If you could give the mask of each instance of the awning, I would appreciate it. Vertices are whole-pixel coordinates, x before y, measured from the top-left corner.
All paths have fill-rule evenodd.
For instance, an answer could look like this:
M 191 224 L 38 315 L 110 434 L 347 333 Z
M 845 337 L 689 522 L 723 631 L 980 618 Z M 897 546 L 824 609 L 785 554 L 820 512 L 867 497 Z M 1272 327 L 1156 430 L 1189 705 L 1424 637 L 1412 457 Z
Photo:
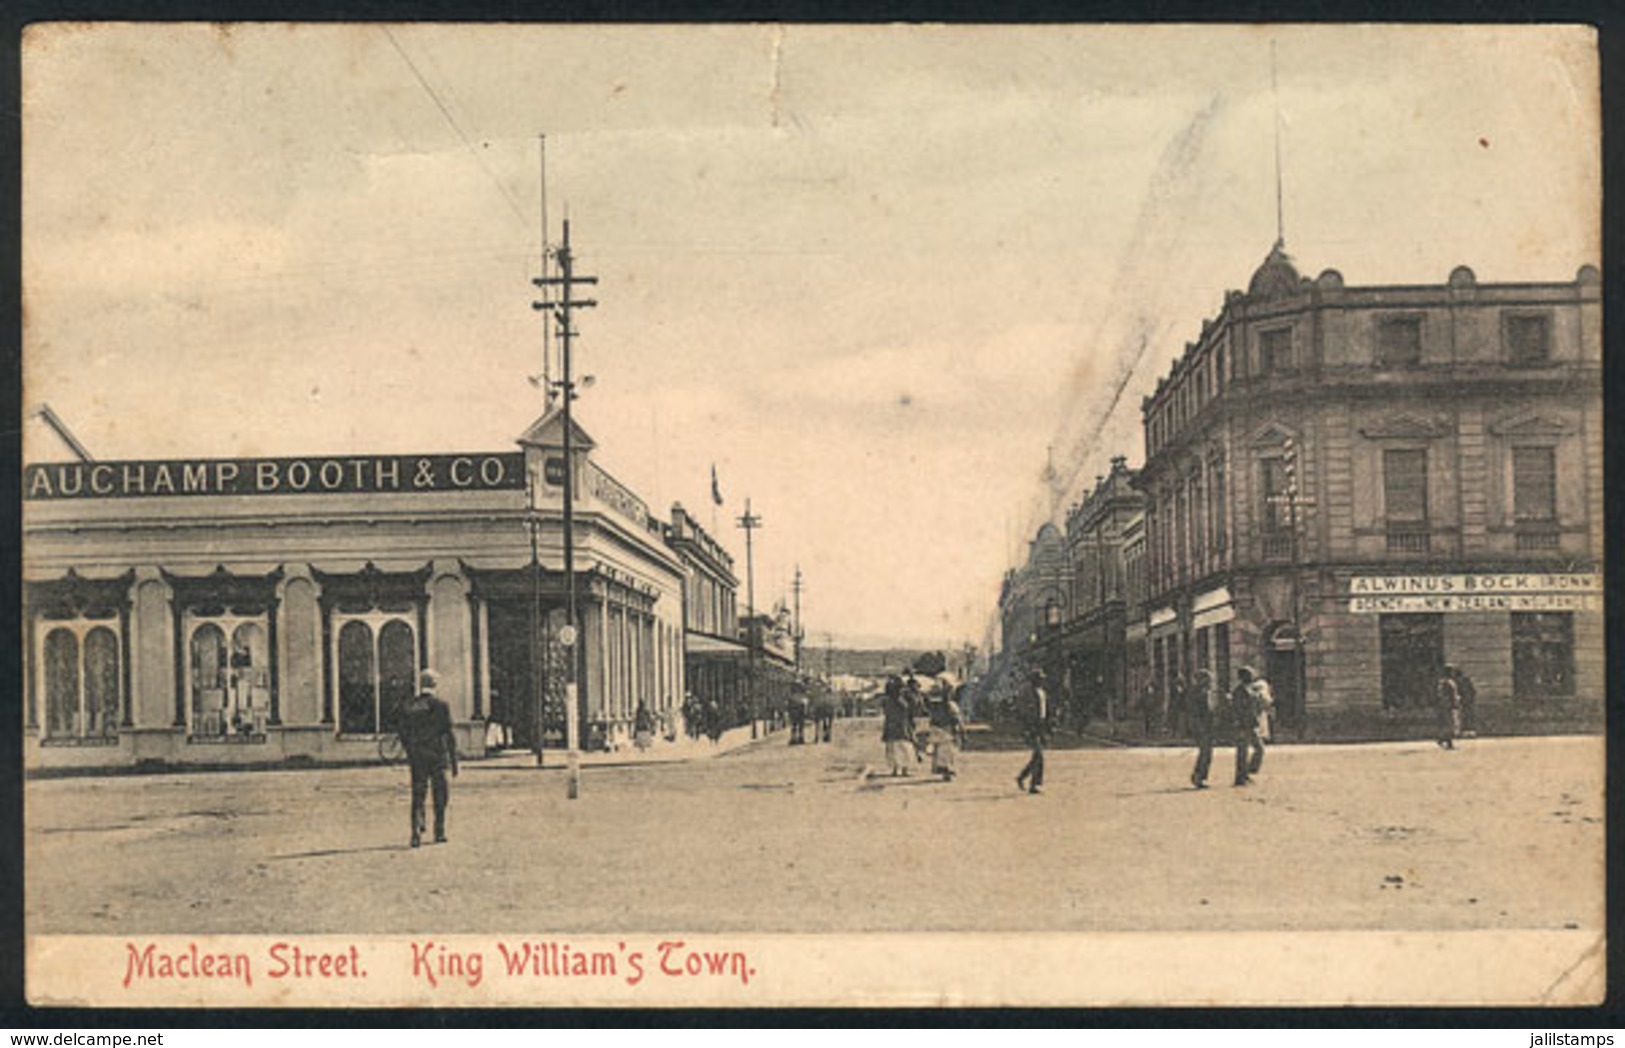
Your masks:
M 690 655 L 701 655 L 717 657 L 732 657 L 745 658 L 749 654 L 746 646 L 740 642 L 698 633 L 687 633 L 684 638 L 685 652 Z

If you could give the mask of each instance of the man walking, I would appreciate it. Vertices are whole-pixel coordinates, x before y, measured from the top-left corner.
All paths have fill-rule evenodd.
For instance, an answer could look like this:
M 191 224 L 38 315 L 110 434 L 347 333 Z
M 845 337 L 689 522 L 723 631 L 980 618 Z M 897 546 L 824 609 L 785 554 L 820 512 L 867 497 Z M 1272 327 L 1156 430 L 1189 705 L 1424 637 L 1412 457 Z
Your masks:
M 1215 705 L 1216 694 L 1210 673 L 1205 667 L 1197 671 L 1187 696 L 1189 704 L 1189 721 L 1193 738 L 1198 747 L 1198 755 L 1191 779 L 1194 788 L 1204 790 L 1211 765 L 1217 716 Z
M 1252 776 L 1259 772 L 1263 758 L 1264 747 L 1259 728 L 1259 722 L 1263 709 L 1262 695 L 1255 682 L 1253 669 L 1243 666 L 1238 671 L 1238 682 L 1230 694 L 1230 713 L 1235 731 L 1236 749 L 1234 786 L 1249 785 Z
M 1455 667 L 1447 664 L 1436 685 L 1435 699 L 1438 733 L 1437 742 L 1444 749 L 1455 749 L 1455 740 L 1461 731 L 1463 703 L 1457 683 Z
M 1468 674 L 1458 666 L 1453 666 L 1448 669 L 1456 686 L 1460 702 L 1460 737 L 1465 738 L 1472 738 L 1477 736 L 1476 707 L 1476 687 Z
M 1031 749 L 1029 760 L 1016 778 L 1018 787 L 1032 794 L 1042 793 L 1044 773 L 1044 748 L 1051 730 L 1053 713 L 1042 669 L 1033 668 L 1022 706 L 1024 737 Z
M 446 774 L 448 766 L 453 777 L 458 774 L 458 761 L 449 708 L 436 694 L 438 675 L 430 668 L 420 674 L 420 691 L 407 706 L 400 729 L 400 737 L 407 756 L 411 777 L 411 847 L 420 847 L 425 826 L 425 794 L 432 789 L 434 808 L 434 838 L 437 844 L 445 842 L 445 816 L 449 790 Z

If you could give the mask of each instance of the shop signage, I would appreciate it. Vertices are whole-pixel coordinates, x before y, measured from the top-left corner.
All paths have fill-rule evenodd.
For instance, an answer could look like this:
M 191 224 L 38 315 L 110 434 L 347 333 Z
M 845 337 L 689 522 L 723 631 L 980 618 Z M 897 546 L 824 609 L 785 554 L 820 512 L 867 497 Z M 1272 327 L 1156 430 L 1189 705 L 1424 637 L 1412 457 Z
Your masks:
M 1430 575 L 1362 576 L 1351 578 L 1349 588 L 1350 611 L 1357 614 L 1402 613 L 1599 611 L 1602 591 L 1601 576 L 1595 573 L 1547 573 L 1533 572 Z
M 523 452 L 450 455 L 413 455 L 93 462 L 31 465 L 24 467 L 24 500 L 189 496 L 201 495 L 343 494 L 487 490 L 524 490 L 525 478 Z

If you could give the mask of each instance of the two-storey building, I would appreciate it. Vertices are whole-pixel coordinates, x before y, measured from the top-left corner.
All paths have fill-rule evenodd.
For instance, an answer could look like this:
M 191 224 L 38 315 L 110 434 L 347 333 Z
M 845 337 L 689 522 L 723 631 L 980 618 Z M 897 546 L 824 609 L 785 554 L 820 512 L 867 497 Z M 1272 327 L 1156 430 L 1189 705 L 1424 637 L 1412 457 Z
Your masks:
M 1142 405 L 1145 444 L 1148 673 L 1165 696 L 1173 680 L 1205 665 L 1226 681 L 1243 662 L 1261 670 L 1275 685 L 1280 721 L 1289 726 L 1426 704 L 1443 664 L 1456 663 L 1476 680 L 1480 707 L 1511 711 L 1568 701 L 1601 704 L 1604 660 L 1600 568 L 1603 526 L 1600 275 L 1589 264 L 1567 283 L 1482 284 L 1463 266 L 1440 285 L 1348 286 L 1334 269 L 1304 280 L 1278 243 L 1243 292 L 1233 292 Z

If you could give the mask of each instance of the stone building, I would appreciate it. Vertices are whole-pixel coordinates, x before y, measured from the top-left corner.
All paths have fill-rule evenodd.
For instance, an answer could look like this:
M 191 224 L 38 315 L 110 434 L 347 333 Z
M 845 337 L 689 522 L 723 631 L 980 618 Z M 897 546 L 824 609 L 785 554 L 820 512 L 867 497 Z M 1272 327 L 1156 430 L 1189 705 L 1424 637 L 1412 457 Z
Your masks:
M 1081 712 L 1089 717 L 1116 720 L 1127 715 L 1130 687 L 1127 649 L 1128 603 L 1125 545 L 1143 518 L 1145 496 L 1133 486 L 1135 472 L 1128 468 L 1124 456 L 1113 457 L 1108 475 L 1097 477 L 1094 486 L 1067 514 L 1066 541 L 1070 574 L 1069 610 L 1059 629 L 1058 643 L 1063 650 L 1064 686 Z
M 1480 705 L 1491 719 L 1573 706 L 1598 710 L 1603 699 L 1601 289 L 1598 270 L 1585 265 L 1571 283 L 1482 284 L 1463 266 L 1438 285 L 1348 286 L 1334 269 L 1305 280 L 1277 243 L 1243 292 L 1233 291 L 1142 405 L 1147 458 L 1138 483 L 1146 494 L 1147 672 L 1166 700 L 1171 680 L 1205 665 L 1226 681 L 1244 662 L 1261 670 L 1274 684 L 1281 724 L 1302 729 L 1426 705 L 1442 665 L 1455 662 L 1475 679 Z
M 69 456 L 24 466 L 23 542 L 25 670 L 24 755 L 29 768 L 141 764 L 220 765 L 377 759 L 380 738 L 391 733 L 423 667 L 436 668 L 463 752 L 482 753 L 489 741 L 525 745 L 562 742 L 564 660 L 574 653 L 584 743 L 608 746 L 628 734 L 640 701 L 663 714 L 683 691 L 683 568 L 641 500 L 598 464 L 592 439 L 576 426 L 570 464 L 564 461 L 562 417 L 555 411 L 536 421 L 509 451 L 108 462 Z M 579 640 L 567 648 L 559 638 L 564 609 L 562 485 L 567 467 L 574 471 L 574 540 Z
M 720 711 L 735 711 L 745 703 L 744 676 L 750 651 L 740 639 L 740 623 L 737 608 L 737 582 L 732 555 L 679 504 L 673 504 L 666 540 L 683 565 L 685 575 L 684 639 L 687 690 L 702 704 L 710 702 Z

